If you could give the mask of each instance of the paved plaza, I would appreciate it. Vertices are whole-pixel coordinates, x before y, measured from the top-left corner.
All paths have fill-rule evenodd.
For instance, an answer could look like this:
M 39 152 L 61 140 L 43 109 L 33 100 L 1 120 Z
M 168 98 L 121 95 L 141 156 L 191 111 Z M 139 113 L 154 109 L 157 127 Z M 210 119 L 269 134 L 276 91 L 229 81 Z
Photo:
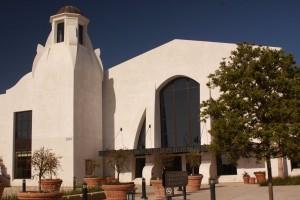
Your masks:
M 254 185 L 238 183 L 227 183 L 223 184 L 216 184 L 216 200 L 268 200 L 268 187 L 261 187 L 258 185 Z M 300 185 L 296 186 L 274 186 L 274 200 L 300 200 Z M 187 194 L 187 200 L 210 200 L 210 191 L 208 185 L 203 185 L 201 190 L 199 192 Z M 148 198 L 150 200 L 155 200 L 153 193 L 151 189 L 147 188 L 149 193 Z M 136 195 L 136 199 L 140 200 L 140 187 L 138 187 L 138 194 Z M 171 198 L 178 200 L 184 199 L 182 195 Z
M 221 184 L 216 185 L 216 200 L 268 200 L 268 187 L 261 187 L 257 185 L 253 185 L 247 184 L 247 185 L 240 183 L 227 183 Z M 300 185 L 296 186 L 274 186 L 274 200 L 300 200 Z M 187 200 L 210 200 L 210 191 L 208 185 L 203 185 L 200 191 L 193 193 L 187 194 Z M 21 188 L 12 187 L 6 188 L 4 194 L 10 194 L 15 193 Z M 149 200 L 154 200 L 154 194 L 151 187 L 147 187 L 147 195 Z M 137 184 L 137 189 L 136 200 L 140 200 L 141 194 L 141 186 Z M 174 200 L 180 200 L 184 198 L 181 196 L 180 192 L 176 192 L 176 197 L 171 198 Z

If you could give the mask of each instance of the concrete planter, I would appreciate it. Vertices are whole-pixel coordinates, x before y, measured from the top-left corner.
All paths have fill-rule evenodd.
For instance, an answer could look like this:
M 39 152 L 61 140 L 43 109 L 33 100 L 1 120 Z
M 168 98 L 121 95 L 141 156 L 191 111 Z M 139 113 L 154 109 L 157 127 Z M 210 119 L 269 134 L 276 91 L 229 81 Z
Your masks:
M 40 192 L 30 191 L 28 192 L 20 192 L 17 194 L 18 200 L 61 200 L 62 198 L 62 193 L 58 192 Z
M 198 174 L 200 175 L 188 176 L 188 182 L 186 190 L 187 188 L 187 192 L 195 192 L 200 190 L 202 180 L 203 176 L 202 174 Z
M 158 180 L 152 180 L 150 181 L 151 185 L 152 188 L 153 186 L 153 190 L 155 195 L 155 199 L 157 200 L 161 200 L 165 199 L 165 190 L 162 184 L 162 180 L 160 179 L 156 179 Z
M 41 186 L 43 191 L 46 192 L 55 192 L 55 191 L 59 192 L 60 191 L 61 183 L 62 185 L 62 180 L 60 179 L 42 179 L 41 182 Z
M 103 178 L 95 177 L 86 177 L 85 179 L 84 177 L 84 182 L 87 183 L 88 188 L 97 188 L 102 187 L 100 186 L 104 183 L 104 179 Z
M 259 171 L 261 172 L 254 172 L 254 173 L 256 177 L 257 183 L 262 183 L 266 182 L 266 173 L 263 171 Z
M 128 192 L 133 192 L 135 188 L 134 188 L 135 186 L 133 182 L 128 182 L 130 183 L 124 183 L 106 184 L 102 185 L 102 189 L 103 189 L 107 200 L 126 200 L 127 197 L 126 196 Z

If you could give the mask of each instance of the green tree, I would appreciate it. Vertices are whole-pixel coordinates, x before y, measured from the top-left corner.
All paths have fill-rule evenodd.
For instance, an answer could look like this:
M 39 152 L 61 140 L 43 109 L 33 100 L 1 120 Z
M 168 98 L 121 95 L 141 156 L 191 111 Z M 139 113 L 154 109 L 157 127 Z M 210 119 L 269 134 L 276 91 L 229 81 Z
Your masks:
M 215 99 L 211 98 L 201 103 L 202 108 L 201 113 L 202 120 L 206 120 L 209 116 L 212 122 L 211 133 L 213 139 L 211 145 L 211 149 L 217 153 L 222 153 L 235 163 L 240 157 L 255 157 L 259 160 L 265 160 L 267 164 L 269 192 L 269 199 L 273 199 L 272 175 L 270 159 L 278 157 L 287 157 L 293 159 L 299 159 L 300 145 L 300 69 L 295 66 L 295 62 L 292 55 L 286 53 L 281 49 L 277 49 L 264 47 L 245 44 L 238 44 L 236 50 L 232 51 L 230 57 L 221 62 L 218 70 L 209 75 L 209 81 L 208 86 L 212 89 L 214 88 L 220 90 L 220 96 Z

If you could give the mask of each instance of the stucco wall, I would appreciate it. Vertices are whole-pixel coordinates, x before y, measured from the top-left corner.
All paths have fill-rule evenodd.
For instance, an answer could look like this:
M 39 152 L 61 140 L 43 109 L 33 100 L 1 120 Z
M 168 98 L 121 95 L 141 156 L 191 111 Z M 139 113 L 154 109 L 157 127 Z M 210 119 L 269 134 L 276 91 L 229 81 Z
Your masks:
M 157 99 L 160 88 L 171 80 L 179 76 L 185 76 L 193 79 L 200 84 L 200 94 L 199 105 L 201 101 L 209 98 L 209 90 L 206 85 L 208 81 L 207 76 L 216 70 L 223 57 L 228 57 L 233 49 L 237 46 L 232 44 L 204 42 L 200 41 L 176 40 L 172 41 L 109 69 L 106 73 L 103 85 L 103 97 L 104 105 L 103 109 L 104 140 L 104 148 L 110 149 L 114 148 L 118 149 L 123 148 L 131 149 L 135 148 L 134 142 L 138 136 L 138 127 L 144 111 L 146 110 L 146 126 L 147 130 L 146 139 L 146 148 L 156 147 L 160 147 L 159 102 Z M 210 137 L 207 131 L 210 129 L 209 121 L 205 124 L 201 122 L 201 144 L 207 144 L 210 142 Z M 216 93 L 213 90 L 212 95 L 218 94 Z

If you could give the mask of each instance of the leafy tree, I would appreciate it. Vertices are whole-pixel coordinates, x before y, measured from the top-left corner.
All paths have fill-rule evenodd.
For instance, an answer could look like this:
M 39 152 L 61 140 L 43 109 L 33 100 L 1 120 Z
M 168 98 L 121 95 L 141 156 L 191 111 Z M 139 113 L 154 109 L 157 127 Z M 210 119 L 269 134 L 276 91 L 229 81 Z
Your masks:
M 49 174 L 51 177 L 52 179 L 52 175 L 56 175 L 57 170 L 60 165 L 60 160 L 59 162 L 60 157 L 57 157 L 50 149 L 46 149 L 43 147 L 42 147 L 38 150 L 34 151 L 34 152 L 31 159 L 31 163 L 33 168 L 36 173 L 34 176 L 38 176 L 39 181 L 38 184 L 39 184 L 38 187 L 40 193 L 41 191 L 41 179 L 47 174 Z
M 211 98 L 201 104 L 202 110 L 201 114 L 202 120 L 206 120 L 210 116 L 212 122 L 211 133 L 213 139 L 211 145 L 211 149 L 217 153 L 221 153 L 228 157 L 231 161 L 235 162 L 241 157 L 255 157 L 259 160 L 265 160 L 267 164 L 269 192 L 269 198 L 273 200 L 272 175 L 270 159 L 280 157 L 288 157 L 292 159 L 299 159 L 300 145 L 300 69 L 295 66 L 295 62 L 292 55 L 286 53 L 281 49 L 277 49 L 265 47 L 249 45 L 249 44 L 237 44 L 237 49 L 233 51 L 228 59 L 224 59 L 220 64 L 219 69 L 209 76 L 210 81 L 208 85 L 211 89 L 215 88 L 220 91 L 220 96 L 215 99 Z

